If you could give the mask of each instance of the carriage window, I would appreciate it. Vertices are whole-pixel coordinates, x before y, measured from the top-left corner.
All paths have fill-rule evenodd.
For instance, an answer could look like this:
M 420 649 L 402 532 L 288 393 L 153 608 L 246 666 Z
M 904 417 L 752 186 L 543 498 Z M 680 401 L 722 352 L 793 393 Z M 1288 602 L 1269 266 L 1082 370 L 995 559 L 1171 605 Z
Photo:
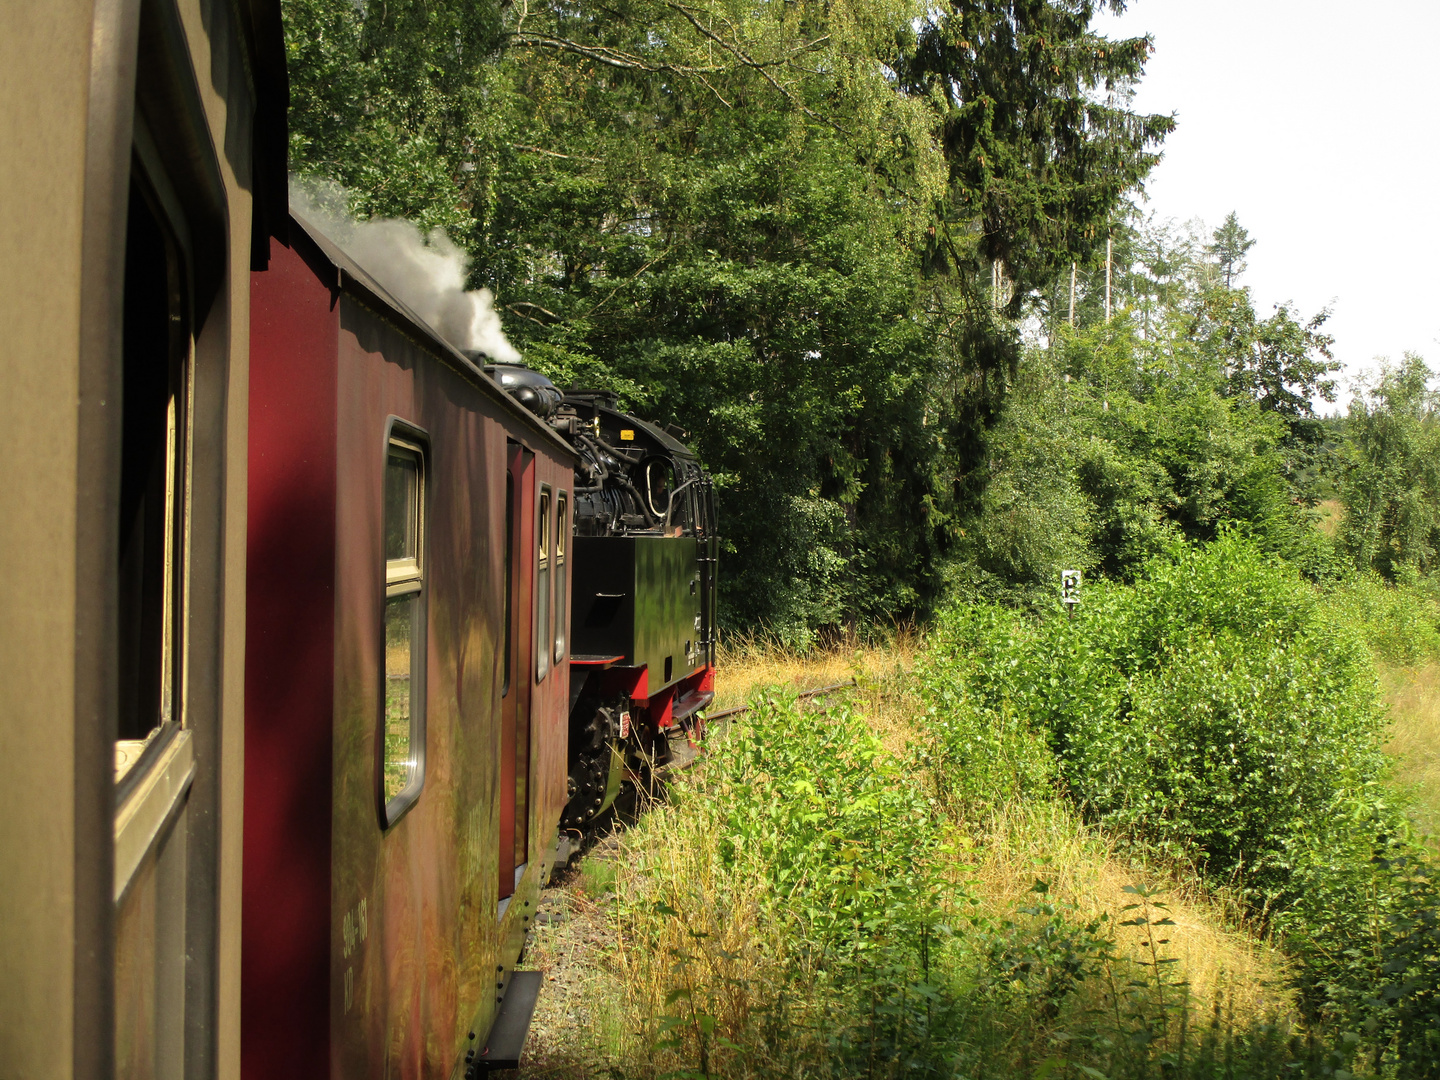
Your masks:
M 178 634 L 183 591 L 185 441 L 188 404 L 189 334 L 183 270 L 178 248 L 150 197 L 149 187 L 137 170 L 131 185 L 128 209 L 123 308 L 121 460 L 118 561 L 119 726 L 116 747 L 116 781 L 123 780 L 158 735 L 180 721 Z
M 538 519 L 536 531 L 537 546 L 536 599 L 536 682 L 542 680 L 548 674 L 553 611 L 550 600 L 551 538 L 551 492 L 547 486 L 541 486 L 538 504 Z
M 386 577 L 383 646 L 384 689 L 382 771 L 385 826 L 393 824 L 418 796 L 424 780 L 425 750 L 424 707 L 425 632 L 424 591 L 424 528 L 425 460 L 422 445 L 393 436 L 388 445 L 383 494 L 383 524 Z
M 557 496 L 555 546 L 554 591 L 554 660 L 556 664 L 563 662 L 566 645 L 565 636 L 568 590 L 567 584 L 566 553 L 569 530 L 567 493 L 561 491 Z

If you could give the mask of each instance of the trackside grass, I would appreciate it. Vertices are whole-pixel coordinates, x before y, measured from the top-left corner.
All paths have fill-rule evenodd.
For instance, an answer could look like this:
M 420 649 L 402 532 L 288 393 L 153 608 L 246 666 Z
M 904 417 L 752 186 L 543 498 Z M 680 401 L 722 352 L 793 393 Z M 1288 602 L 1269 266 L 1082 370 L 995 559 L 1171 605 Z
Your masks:
M 751 710 L 713 729 L 708 755 L 615 844 L 607 865 L 578 875 L 609 942 L 585 971 L 588 1025 L 553 1071 L 645 1078 L 873 1077 L 1040 1078 L 1434 1076 L 1440 1059 L 1440 931 L 1433 875 L 1401 788 L 1423 789 L 1436 756 L 1434 661 L 1386 667 L 1383 687 L 1370 656 L 1424 653 L 1428 608 L 1382 593 L 1327 597 L 1234 536 L 1205 549 L 1182 549 L 1157 562 L 1136 585 L 1093 591 L 1075 624 L 974 607 L 952 611 L 933 631 L 797 654 L 754 640 L 728 643 L 717 706 L 749 699 Z M 794 693 L 854 676 L 855 689 L 807 704 Z M 1395 785 L 1381 743 L 1401 760 Z

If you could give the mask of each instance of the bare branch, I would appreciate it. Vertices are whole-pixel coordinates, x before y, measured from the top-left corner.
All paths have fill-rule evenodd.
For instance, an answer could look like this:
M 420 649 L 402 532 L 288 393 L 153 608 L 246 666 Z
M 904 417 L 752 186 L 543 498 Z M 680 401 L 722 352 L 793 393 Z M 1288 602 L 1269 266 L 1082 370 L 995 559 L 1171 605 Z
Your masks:
M 616 285 L 605 297 L 586 312 L 586 318 L 591 317 L 609 302 L 622 288 L 631 283 L 663 257 L 664 253 L 646 263 L 630 277 Z
M 695 77 L 707 87 L 721 103 L 729 110 L 734 106 L 722 96 L 708 80 L 706 80 L 702 74 L 696 72 Z
M 601 159 L 580 155 L 571 155 L 523 144 L 511 144 L 513 149 L 525 152 L 529 152 L 566 160 L 581 160 L 597 164 L 604 164 Z
M 516 309 L 521 307 L 534 309 L 553 319 L 558 322 L 563 321 L 562 317 L 540 305 L 531 302 L 517 301 L 512 304 L 506 304 L 507 308 L 516 314 L 522 317 L 530 318 L 530 316 L 525 316 Z
M 755 70 L 779 93 L 793 106 L 799 109 L 812 119 L 823 120 L 797 99 L 770 74 L 767 68 L 785 63 L 789 57 L 776 61 L 763 63 L 755 60 L 738 46 L 727 41 L 703 25 L 689 9 L 672 1 L 665 5 L 684 16 L 701 35 L 709 39 L 738 59 L 742 64 Z M 831 126 L 839 127 L 831 122 Z
M 611 67 L 623 70 L 639 70 L 655 73 L 666 72 L 681 75 L 697 75 L 701 73 L 716 73 L 727 70 L 721 66 L 697 67 L 664 63 L 653 63 L 640 56 L 601 46 L 587 46 L 573 40 L 534 34 L 522 34 L 517 32 L 512 34 L 511 44 L 515 46 L 551 49 L 571 53 Z

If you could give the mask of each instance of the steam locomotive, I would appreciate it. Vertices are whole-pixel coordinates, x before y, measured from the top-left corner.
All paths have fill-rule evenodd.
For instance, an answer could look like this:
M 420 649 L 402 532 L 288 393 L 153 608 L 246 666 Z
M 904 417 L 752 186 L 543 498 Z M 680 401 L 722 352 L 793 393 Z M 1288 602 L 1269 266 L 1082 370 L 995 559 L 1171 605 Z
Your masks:
M 0 128 L 15 151 L 0 170 L 0 308 L 7 334 L 3 409 L 11 454 L 0 523 L 5 619 L 0 621 L 0 682 L 7 690 L 0 742 L 0 1055 L 12 1075 L 29 1077 L 468 1078 L 515 1062 L 540 975 L 517 969 L 543 884 L 576 834 L 641 792 L 713 695 L 717 529 L 710 481 L 676 434 L 625 414 L 604 391 L 562 391 L 523 367 L 490 367 L 458 350 L 288 203 L 285 48 L 277 0 L 60 0 L 15 8 L 0 41 Z
M 618 410 L 616 396 L 606 390 L 559 390 L 544 375 L 516 365 L 491 365 L 485 369 L 509 392 L 571 443 L 580 461 L 574 495 L 571 583 L 574 613 L 571 632 L 568 802 L 561 823 L 569 828 L 584 827 L 620 801 L 633 802 L 670 757 L 669 734 L 695 731 L 700 712 L 713 700 L 718 545 L 712 483 L 692 452 L 676 438 L 683 432 L 664 430 Z

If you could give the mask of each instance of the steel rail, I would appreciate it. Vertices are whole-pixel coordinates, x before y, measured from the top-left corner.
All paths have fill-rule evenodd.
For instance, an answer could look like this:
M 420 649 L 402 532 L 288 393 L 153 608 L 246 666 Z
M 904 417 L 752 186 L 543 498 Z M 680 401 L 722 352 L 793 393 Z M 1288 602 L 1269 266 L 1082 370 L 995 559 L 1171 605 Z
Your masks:
M 797 695 L 797 699 L 807 699 L 826 695 L 843 689 L 847 689 L 856 686 L 856 680 L 852 678 L 846 681 L 817 688 L 802 692 Z M 708 723 L 749 711 L 751 706 L 747 704 L 730 708 L 719 712 L 707 715 L 704 720 Z

